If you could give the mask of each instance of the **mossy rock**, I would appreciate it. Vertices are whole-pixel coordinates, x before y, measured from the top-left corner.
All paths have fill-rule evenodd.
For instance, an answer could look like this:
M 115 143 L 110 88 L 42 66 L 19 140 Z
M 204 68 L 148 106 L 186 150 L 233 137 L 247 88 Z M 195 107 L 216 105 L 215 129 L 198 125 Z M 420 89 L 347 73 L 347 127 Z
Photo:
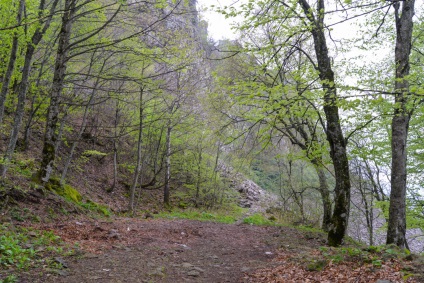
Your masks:
M 71 186 L 66 184 L 62 185 L 60 184 L 60 180 L 56 178 L 52 178 L 45 186 L 46 190 L 52 191 L 63 197 L 72 201 L 78 203 L 82 200 L 82 196 L 81 195 L 76 189 Z

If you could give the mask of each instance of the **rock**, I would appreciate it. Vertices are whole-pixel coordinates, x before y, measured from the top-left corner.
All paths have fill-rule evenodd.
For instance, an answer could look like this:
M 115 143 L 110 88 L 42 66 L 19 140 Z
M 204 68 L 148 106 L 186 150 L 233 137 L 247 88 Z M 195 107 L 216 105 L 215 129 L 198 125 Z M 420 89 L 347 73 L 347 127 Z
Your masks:
M 194 277 L 198 277 L 200 276 L 200 272 L 196 270 L 191 270 L 186 274 L 189 276 Z
M 247 200 L 254 201 L 256 202 L 259 201 L 259 197 L 258 197 L 255 195 L 249 195 L 247 198 Z
M 184 262 L 181 266 L 184 268 L 190 268 L 195 267 L 193 265 L 187 262 Z
M 243 199 L 239 201 L 239 206 L 243 208 L 249 208 L 253 205 L 248 201 L 249 200 Z
M 206 271 L 199 267 L 194 267 L 194 271 L 195 270 L 202 273 Z
M 389 280 L 382 280 L 380 279 L 375 282 L 377 283 L 393 283 Z
M 28 236 L 35 237 L 37 237 L 38 236 L 36 232 L 32 231 L 31 230 L 28 234 Z
M 106 237 L 114 239 L 119 239 L 120 237 L 120 235 L 116 229 L 111 229 L 109 232 L 108 236 Z
M 56 274 L 62 276 L 68 276 L 68 272 L 67 272 L 63 270 L 55 269 L 51 268 L 47 268 L 44 270 L 48 273 Z
M 33 245 L 28 243 L 27 243 L 23 245 L 23 248 L 28 249 L 34 248 L 33 247 Z
M 63 277 L 68 276 L 68 272 L 63 270 L 57 270 L 57 274 L 61 276 L 65 276 Z
M 250 271 L 250 268 L 248 267 L 242 267 L 241 270 L 242 272 L 246 272 Z
M 191 248 L 188 246 L 184 244 L 179 244 L 182 248 L 190 250 Z
M 98 280 L 103 278 L 100 276 L 88 276 L 87 279 L 92 280 Z
M 45 246 L 41 246 L 37 248 L 36 251 L 38 252 L 42 252 L 47 248 Z
M 56 262 L 62 265 L 63 268 L 68 268 L 68 266 L 66 262 L 61 258 L 60 257 L 56 257 L 54 258 L 55 262 Z

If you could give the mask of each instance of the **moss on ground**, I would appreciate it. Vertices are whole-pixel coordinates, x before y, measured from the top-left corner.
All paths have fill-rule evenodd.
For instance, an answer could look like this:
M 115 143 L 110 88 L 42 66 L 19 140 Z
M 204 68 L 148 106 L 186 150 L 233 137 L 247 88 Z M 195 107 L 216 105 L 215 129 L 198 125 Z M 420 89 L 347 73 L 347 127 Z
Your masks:
M 77 203 L 81 202 L 82 198 L 81 194 L 74 188 L 72 186 L 65 184 L 61 184 L 59 179 L 57 178 L 52 178 L 45 186 L 46 189 L 50 191 L 54 192 L 63 197 L 76 203 Z

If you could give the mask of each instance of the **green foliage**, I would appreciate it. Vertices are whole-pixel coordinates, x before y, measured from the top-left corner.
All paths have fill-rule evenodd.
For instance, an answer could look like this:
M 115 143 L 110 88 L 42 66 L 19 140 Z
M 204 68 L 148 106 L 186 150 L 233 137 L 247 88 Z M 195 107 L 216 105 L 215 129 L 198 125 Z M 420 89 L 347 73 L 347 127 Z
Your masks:
M 9 275 L 3 279 L 0 279 L 0 283 L 13 283 L 18 282 L 18 279 L 16 275 L 12 274 L 13 275 Z
M 380 211 L 382 211 L 385 218 L 388 219 L 389 215 L 389 208 L 390 202 L 388 201 L 376 201 L 375 204 L 376 207 L 380 209 L 382 210 Z
M 369 263 L 376 267 L 381 267 L 384 262 L 394 258 L 402 259 L 408 253 L 399 249 L 396 245 L 390 245 L 386 246 L 382 246 L 370 246 L 365 248 L 351 247 L 341 247 L 337 248 L 329 247 L 320 247 L 319 249 L 322 256 L 328 261 L 335 263 L 347 262 L 364 263 Z
M 90 200 L 88 200 L 84 203 L 79 203 L 80 206 L 91 211 L 99 213 L 107 217 L 111 217 L 111 213 L 108 207 L 104 205 L 99 204 Z
M 30 249 L 22 248 L 20 245 L 20 239 L 14 238 L 16 237 L 3 235 L 0 238 L 0 265 L 5 266 L 15 266 L 19 269 L 25 268 L 29 266 L 31 258 L 35 257 L 35 252 L 31 247 Z
M 260 213 L 256 213 L 243 219 L 243 223 L 253 225 L 273 225 L 276 224 L 272 221 L 271 221 L 261 214 Z
M 327 264 L 328 263 L 324 260 L 312 260 L 312 262 L 308 263 L 306 269 L 309 271 L 322 271 L 325 267 Z
M 102 152 L 95 150 L 86 150 L 81 154 L 84 156 L 89 157 L 93 156 L 98 157 L 102 157 L 107 156 L 107 153 Z
M 32 174 L 36 167 L 35 166 L 35 160 L 32 158 L 26 158 L 21 154 L 15 154 L 14 158 L 11 162 L 10 160 L 7 165 L 9 169 L 9 171 L 15 175 L 26 177 L 28 178 L 32 176 Z M 5 161 L 2 159 L 0 162 L 1 164 L 5 164 Z
M 8 224 L 2 224 L 0 227 L 0 267 L 12 267 L 18 269 L 26 269 L 36 264 L 38 257 L 43 251 L 59 253 L 63 251 L 62 244 L 59 237 L 48 231 L 39 231 L 31 229 L 21 228 L 15 227 Z
M 39 216 L 34 214 L 28 209 L 27 208 L 21 209 L 17 207 L 13 207 L 9 212 L 10 215 L 13 220 L 21 222 L 28 220 L 32 222 L 40 222 L 40 218 Z

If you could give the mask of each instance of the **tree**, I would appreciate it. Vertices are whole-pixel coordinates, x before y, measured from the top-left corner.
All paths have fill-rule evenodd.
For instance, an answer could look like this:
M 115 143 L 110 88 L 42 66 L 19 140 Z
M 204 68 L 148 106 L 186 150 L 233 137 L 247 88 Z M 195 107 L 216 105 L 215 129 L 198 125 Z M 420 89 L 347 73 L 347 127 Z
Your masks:
M 72 30 L 72 26 L 77 9 L 77 0 L 66 0 L 65 3 L 60 32 L 58 38 L 58 44 L 51 95 L 50 100 L 50 104 L 48 110 L 42 155 L 42 159 L 37 177 L 41 183 L 47 183 L 53 170 L 53 165 L 56 155 L 56 143 L 58 139 L 57 126 L 58 124 L 60 99 L 62 92 L 66 71 L 66 64 L 68 60 L 69 47 Z
M 285 27 L 291 22 L 291 29 L 284 29 L 287 36 L 277 51 L 286 46 L 293 48 L 289 56 L 300 53 L 305 54 L 316 71 L 316 75 L 322 90 L 322 95 L 320 105 L 324 111 L 325 123 L 324 130 L 330 149 L 330 155 L 334 167 L 335 177 L 335 204 L 328 235 L 328 241 L 331 246 L 337 246 L 341 244 L 345 235 L 348 222 L 350 199 L 350 182 L 349 167 L 347 155 L 347 143 L 342 130 L 339 114 L 339 98 L 333 69 L 325 34 L 326 26 L 324 21 L 326 15 L 325 4 L 323 0 L 316 1 L 314 9 L 306 0 L 300 0 L 295 2 L 275 1 L 265 1 L 258 4 L 258 9 L 249 18 L 248 23 L 243 24 L 242 29 L 251 29 L 251 27 L 263 26 L 270 22 L 283 23 Z M 310 38 L 314 51 L 310 53 L 301 46 L 295 43 L 298 38 Z M 243 13 L 249 14 L 255 3 L 251 1 L 244 8 Z M 254 50 L 262 45 L 251 45 Z M 279 19 L 275 16 L 280 14 Z
M 39 44 L 50 25 L 58 3 L 58 0 L 53 1 L 46 19 L 42 19 L 46 4 L 44 0 L 41 0 L 38 10 L 39 24 L 32 35 L 31 40 L 27 43 L 21 81 L 19 85 L 18 98 L 18 103 L 16 109 L 14 122 L 8 145 L 3 160 L 4 164 L 1 169 L 1 175 L 4 179 L 7 169 L 7 164 L 10 160 L 15 149 L 18 138 L 18 134 L 21 127 L 22 121 L 24 114 L 24 108 L 28 89 L 29 79 L 33 58 L 38 44 Z M 5 103 L 0 102 L 0 122 Z
M 60 112 L 59 109 L 61 102 L 62 91 L 64 87 L 67 65 L 71 48 L 78 49 L 78 44 L 84 43 L 91 38 L 95 36 L 101 31 L 105 29 L 119 12 L 121 5 L 119 5 L 112 15 L 101 25 L 91 30 L 86 34 L 84 34 L 77 40 L 71 43 L 72 27 L 77 17 L 79 18 L 77 13 L 92 1 L 80 2 L 77 0 L 66 0 L 62 20 L 60 31 L 58 37 L 58 43 L 50 101 L 48 110 L 42 155 L 42 159 L 37 176 L 38 182 L 47 183 L 53 170 L 53 166 L 56 156 L 58 137 L 58 124 Z M 80 52 L 79 50 L 71 56 L 77 56 Z M 85 12 L 81 12 L 81 15 L 85 15 Z
M 395 92 L 395 97 L 394 112 L 392 120 L 392 135 L 391 139 L 392 149 L 392 166 L 389 217 L 387 236 L 387 244 L 395 244 L 401 248 L 408 247 L 406 240 L 406 201 L 407 161 L 407 145 L 409 122 L 411 118 L 412 111 L 408 105 L 409 101 L 409 82 L 408 78 L 410 70 L 410 64 L 409 57 L 411 52 L 412 44 L 413 21 L 415 0 L 406 0 L 408 1 L 395 2 L 393 5 L 395 12 L 396 38 L 395 55 L 395 61 L 396 67 L 394 88 Z
M 343 135 L 339 115 L 338 99 L 335 79 L 331 64 L 331 59 L 328 53 L 328 49 L 326 41 L 324 21 L 325 13 L 325 5 L 323 0 L 318 0 L 316 9 L 317 13 L 314 15 L 311 6 L 304 0 L 299 0 L 299 4 L 302 8 L 306 17 L 309 21 L 315 49 L 315 54 L 318 63 L 317 66 L 322 87 L 324 92 L 323 101 L 323 107 L 326 119 L 326 133 L 330 148 L 330 153 L 334 168 L 336 184 L 335 185 L 335 204 L 331 223 L 328 235 L 328 241 L 330 246 L 339 246 L 342 242 L 346 232 L 348 221 L 350 202 L 350 177 L 348 160 L 347 155 L 347 143 Z
M 12 45 L 10 51 L 10 55 L 6 71 L 2 79 L 2 85 L 0 95 L 0 124 L 3 120 L 4 112 L 4 107 L 9 86 L 13 71 L 14 71 L 18 48 L 19 31 L 18 28 L 15 28 L 12 40 Z M 20 0 L 18 6 L 16 18 L 16 25 L 20 27 L 22 20 L 22 16 L 25 4 L 25 0 Z

